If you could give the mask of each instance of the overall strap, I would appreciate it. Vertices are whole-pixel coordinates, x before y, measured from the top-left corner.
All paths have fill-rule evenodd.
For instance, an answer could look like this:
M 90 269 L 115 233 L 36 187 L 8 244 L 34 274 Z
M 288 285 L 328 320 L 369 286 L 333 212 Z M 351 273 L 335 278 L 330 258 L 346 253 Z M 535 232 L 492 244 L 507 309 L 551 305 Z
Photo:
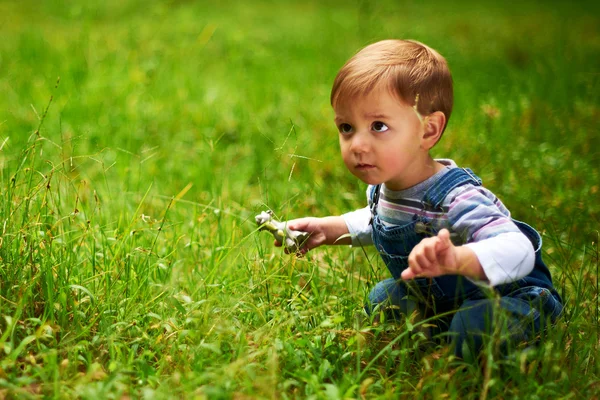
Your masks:
M 370 225 L 371 225 L 373 221 L 373 217 L 375 216 L 378 203 L 380 195 L 381 185 L 382 184 L 378 184 L 378 185 L 371 186 L 371 191 L 370 189 L 369 197 L 371 201 L 370 212 L 371 210 L 371 218 L 369 224 Z
M 473 171 L 468 168 L 452 168 L 446 173 L 431 186 L 424 195 L 423 203 L 427 208 L 434 209 L 439 209 L 441 206 L 444 200 L 451 191 L 460 186 L 467 184 L 472 184 L 476 186 L 481 186 L 482 180 L 473 173 Z

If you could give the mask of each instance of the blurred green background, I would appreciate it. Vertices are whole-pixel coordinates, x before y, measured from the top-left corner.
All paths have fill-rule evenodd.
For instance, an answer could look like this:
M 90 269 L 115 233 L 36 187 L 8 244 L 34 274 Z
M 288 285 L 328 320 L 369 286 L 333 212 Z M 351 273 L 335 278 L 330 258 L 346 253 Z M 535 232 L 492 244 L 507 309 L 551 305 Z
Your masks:
M 108 397 L 133 396 L 283 397 L 340 397 L 414 395 L 466 398 L 484 387 L 491 377 L 471 369 L 462 381 L 442 378 L 457 373 L 450 359 L 405 361 L 404 353 L 384 354 L 366 376 L 360 370 L 381 350 L 376 343 L 366 347 L 357 337 L 355 319 L 370 285 L 387 274 L 371 252 L 324 248 L 297 262 L 271 246 L 272 239 L 255 231 L 254 214 L 271 207 L 281 219 L 342 213 L 365 206 L 365 186 L 344 169 L 328 95 L 334 76 L 345 61 L 363 46 L 384 38 L 411 38 L 427 43 L 447 58 L 455 81 L 455 106 L 449 126 L 433 154 L 472 168 L 518 218 L 543 231 L 545 256 L 568 306 L 566 318 L 548 353 L 538 353 L 538 362 L 551 369 L 515 369 L 528 379 L 502 381 L 493 389 L 498 397 L 531 396 L 540 390 L 560 396 L 593 392 L 598 378 L 596 361 L 598 316 L 598 252 L 600 164 L 600 5 L 596 2 L 528 1 L 489 2 L 347 1 L 10 1 L 0 1 L 0 265 L 0 341 L 7 357 L 0 364 L 0 396 Z
M 44 136 L 58 146 L 62 157 L 94 154 L 99 163 L 86 159 L 77 161 L 70 169 L 101 185 L 102 168 L 116 163 L 110 172 L 124 192 L 138 192 L 154 181 L 154 192 L 169 196 L 193 182 L 187 198 L 220 199 L 248 208 L 247 200 L 266 201 L 277 210 L 294 194 L 317 198 L 309 212 L 339 213 L 338 202 L 323 198 L 319 193 L 343 191 L 359 195 L 343 207 L 355 208 L 362 200 L 362 192 L 340 163 L 328 96 L 332 80 L 342 63 L 361 47 L 380 38 L 412 38 L 427 43 L 446 56 L 454 74 L 456 93 L 455 111 L 446 134 L 434 155 L 455 158 L 459 163 L 471 166 L 523 220 L 558 215 L 583 237 L 597 228 L 598 216 L 598 83 L 599 47 L 597 6 L 592 3 L 530 2 L 491 4 L 484 2 L 433 3 L 405 2 L 183 2 L 101 2 L 0 2 L 2 37 L 0 48 L 1 136 L 9 138 L 2 152 L 5 166 L 34 130 L 51 94 L 55 97 L 43 127 Z M 309 158 L 290 158 L 289 153 Z

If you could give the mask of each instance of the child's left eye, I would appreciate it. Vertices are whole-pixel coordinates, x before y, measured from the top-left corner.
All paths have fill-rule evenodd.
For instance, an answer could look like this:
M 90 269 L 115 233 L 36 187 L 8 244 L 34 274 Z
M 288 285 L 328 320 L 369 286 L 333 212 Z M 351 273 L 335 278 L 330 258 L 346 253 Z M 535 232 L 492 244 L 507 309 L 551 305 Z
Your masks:
M 386 124 L 382 123 L 384 122 L 377 121 L 372 124 L 372 129 L 377 132 L 384 132 L 388 130 L 389 129 Z

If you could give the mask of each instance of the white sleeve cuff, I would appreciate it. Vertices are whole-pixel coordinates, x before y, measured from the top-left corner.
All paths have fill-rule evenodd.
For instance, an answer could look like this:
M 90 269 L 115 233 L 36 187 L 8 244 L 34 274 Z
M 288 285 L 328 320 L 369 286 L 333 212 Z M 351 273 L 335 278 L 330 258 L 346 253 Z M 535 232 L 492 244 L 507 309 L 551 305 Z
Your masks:
M 363 246 L 372 244 L 371 227 L 370 223 L 371 217 L 371 213 L 369 207 L 367 207 L 351 212 L 342 215 L 352 239 L 352 246 Z
M 513 282 L 526 276 L 534 269 L 535 253 L 531 243 L 526 236 L 519 232 L 507 232 L 485 240 L 466 244 L 471 249 L 474 251 L 487 277 L 490 286 L 496 286 L 501 284 Z

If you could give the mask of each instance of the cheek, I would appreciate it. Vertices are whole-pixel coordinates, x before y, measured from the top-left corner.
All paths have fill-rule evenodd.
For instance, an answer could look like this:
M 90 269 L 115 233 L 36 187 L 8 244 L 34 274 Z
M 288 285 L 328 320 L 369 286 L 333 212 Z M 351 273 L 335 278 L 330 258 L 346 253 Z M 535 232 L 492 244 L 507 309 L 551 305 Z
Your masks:
M 339 145 L 341 154 L 344 159 L 346 159 L 346 158 L 349 153 L 348 147 L 349 149 L 348 143 L 340 138 L 339 141 Z
M 344 143 L 340 141 L 340 150 L 341 156 L 345 165 L 349 168 L 352 163 L 351 162 L 351 153 L 348 149 L 348 146 L 344 145 Z
M 381 151 L 378 155 L 378 160 L 380 163 L 388 168 L 394 168 L 402 164 L 403 156 L 402 152 L 398 151 L 390 151 L 390 149 L 385 149 L 387 150 Z
M 346 165 L 349 165 L 350 160 L 349 153 L 345 151 L 342 148 L 341 155 L 343 160 Z

